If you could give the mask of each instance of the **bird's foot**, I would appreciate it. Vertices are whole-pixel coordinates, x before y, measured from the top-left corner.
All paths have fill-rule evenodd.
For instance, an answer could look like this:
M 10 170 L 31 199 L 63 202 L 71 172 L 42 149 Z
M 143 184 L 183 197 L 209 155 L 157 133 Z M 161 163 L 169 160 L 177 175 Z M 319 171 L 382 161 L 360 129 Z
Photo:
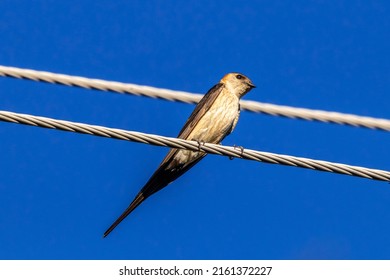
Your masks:
M 196 140 L 196 141 L 198 144 L 198 151 L 201 151 L 201 146 L 205 144 L 205 142 L 203 141 Z
M 245 147 L 234 145 L 233 144 L 234 149 L 239 149 L 240 151 L 240 156 L 242 157 L 243 156 L 244 148 Z M 229 155 L 229 159 L 232 160 L 235 158 L 231 156 L 230 157 Z

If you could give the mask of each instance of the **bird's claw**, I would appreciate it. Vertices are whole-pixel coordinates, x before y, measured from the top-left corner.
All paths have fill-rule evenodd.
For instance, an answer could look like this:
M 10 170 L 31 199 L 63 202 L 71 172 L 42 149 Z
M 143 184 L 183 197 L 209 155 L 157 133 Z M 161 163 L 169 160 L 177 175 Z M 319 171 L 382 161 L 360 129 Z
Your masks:
M 240 156 L 242 157 L 243 156 L 244 148 L 241 146 L 233 145 L 234 149 L 238 149 L 236 148 L 240 149 Z M 229 156 L 229 159 L 232 160 L 235 158 L 233 156 Z
M 201 146 L 205 144 L 205 142 L 203 141 L 196 140 L 196 141 L 198 144 L 198 151 L 201 151 Z

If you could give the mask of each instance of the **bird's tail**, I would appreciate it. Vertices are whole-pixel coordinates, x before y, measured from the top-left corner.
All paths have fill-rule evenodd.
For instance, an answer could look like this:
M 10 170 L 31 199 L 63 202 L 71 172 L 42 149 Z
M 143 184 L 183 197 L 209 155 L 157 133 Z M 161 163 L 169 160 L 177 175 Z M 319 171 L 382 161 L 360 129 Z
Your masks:
M 107 237 L 115 228 L 119 223 L 123 220 L 136 208 L 146 199 L 141 191 L 132 202 L 129 206 L 121 215 L 105 232 L 103 236 L 103 238 Z
M 174 167 L 176 168 L 170 167 L 171 160 L 175 154 L 175 150 L 172 150 L 167 156 L 167 158 L 160 166 L 151 177 L 125 211 L 121 215 L 107 230 L 104 234 L 103 237 L 107 236 L 122 221 L 145 200 L 150 196 L 162 189 L 183 174 L 204 157 L 207 154 L 199 154 L 198 157 L 189 162 L 183 166 L 180 166 L 180 168 Z

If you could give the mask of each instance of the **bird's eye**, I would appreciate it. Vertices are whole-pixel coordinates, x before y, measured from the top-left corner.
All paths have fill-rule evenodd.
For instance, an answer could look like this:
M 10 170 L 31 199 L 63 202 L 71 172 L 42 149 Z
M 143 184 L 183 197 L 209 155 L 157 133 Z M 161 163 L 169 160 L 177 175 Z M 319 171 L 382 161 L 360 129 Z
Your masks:
M 238 79 L 242 79 L 244 77 L 241 75 L 236 75 L 237 80 Z

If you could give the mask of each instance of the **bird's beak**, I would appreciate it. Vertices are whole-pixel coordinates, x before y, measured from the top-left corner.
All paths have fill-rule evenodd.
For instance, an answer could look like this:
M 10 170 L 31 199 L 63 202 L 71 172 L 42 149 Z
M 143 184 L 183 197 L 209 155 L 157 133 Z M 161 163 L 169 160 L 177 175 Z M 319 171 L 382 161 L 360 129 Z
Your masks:
M 249 82 L 247 83 L 250 88 L 253 89 L 251 88 L 256 88 L 256 86 L 251 82 Z

